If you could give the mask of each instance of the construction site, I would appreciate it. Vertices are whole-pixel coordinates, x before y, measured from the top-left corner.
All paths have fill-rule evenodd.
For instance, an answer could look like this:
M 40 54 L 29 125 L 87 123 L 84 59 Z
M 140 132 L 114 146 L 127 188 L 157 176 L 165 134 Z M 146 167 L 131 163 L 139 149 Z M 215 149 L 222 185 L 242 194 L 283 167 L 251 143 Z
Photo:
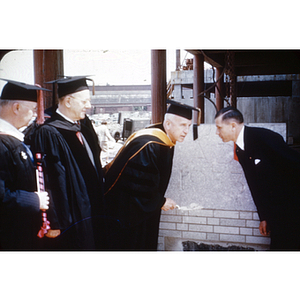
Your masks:
M 222 108 L 230 105 L 239 109 L 243 113 L 246 125 L 268 128 L 281 134 L 288 145 L 298 151 L 300 144 L 300 50 L 228 50 L 186 49 L 194 58 L 183 61 L 176 49 L 176 67 L 171 73 L 171 79 L 167 82 L 166 65 L 166 50 L 151 50 L 151 85 L 131 86 L 96 86 L 94 93 L 91 86 L 92 108 L 88 115 L 96 121 L 107 120 L 119 124 L 117 138 L 124 141 L 132 132 L 152 124 L 162 122 L 167 107 L 166 100 L 170 99 L 200 108 L 201 112 L 201 123 L 197 128 L 198 138 L 193 140 L 191 131 L 183 143 L 176 145 L 172 174 L 166 196 L 174 199 L 178 205 L 178 209 L 162 213 L 159 238 L 158 251 L 194 251 L 203 249 L 207 250 L 234 249 L 259 251 L 269 249 L 270 238 L 261 236 L 258 229 L 259 218 L 241 167 L 232 157 L 233 143 L 223 143 L 216 133 L 214 122 L 215 113 Z M 47 82 L 64 74 L 63 63 L 64 59 L 63 50 L 33 50 L 34 72 L 34 82 L 48 89 Z M 45 92 L 45 109 L 58 103 L 51 93 Z M 8 53 L 13 50 L 0 50 L 0 60 Z M 198 118 L 198 113 L 195 112 L 193 124 Z

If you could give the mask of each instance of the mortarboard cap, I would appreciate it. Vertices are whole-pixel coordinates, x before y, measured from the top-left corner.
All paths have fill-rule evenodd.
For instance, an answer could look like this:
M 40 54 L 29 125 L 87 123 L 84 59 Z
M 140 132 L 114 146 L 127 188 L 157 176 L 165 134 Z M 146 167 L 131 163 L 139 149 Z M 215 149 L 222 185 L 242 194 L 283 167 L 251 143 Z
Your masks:
M 168 108 L 167 109 L 167 113 L 175 114 L 190 120 L 192 119 L 192 111 L 194 110 L 199 112 L 201 110 L 199 109 L 194 107 L 181 103 L 173 101 L 174 100 L 167 99 L 167 103 L 169 103 L 170 104 Z
M 2 80 L 7 81 L 7 84 L 3 87 L 1 95 L 1 99 L 4 100 L 21 100 L 37 102 L 38 96 L 37 91 L 39 90 L 50 91 L 50 90 L 34 85 L 24 83 L 11 80 L 5 79 L 0 78 Z
M 197 122 L 198 123 L 193 125 L 193 138 L 195 141 L 198 137 L 198 133 L 197 126 L 199 126 L 201 122 L 201 110 L 198 108 L 193 107 L 185 104 L 173 101 L 174 100 L 167 99 L 167 103 L 169 103 L 170 104 L 167 109 L 167 113 L 169 113 L 177 115 L 185 118 L 191 120 L 192 118 L 192 111 L 194 110 L 198 112 L 198 117 Z
M 92 79 L 88 78 L 85 76 L 75 76 L 73 77 L 69 77 L 63 78 L 48 82 L 46 83 L 55 83 L 57 84 L 57 88 L 58 98 L 60 98 L 69 94 L 70 94 L 84 90 L 88 90 L 89 88 L 85 80 L 89 80 L 93 81 Z

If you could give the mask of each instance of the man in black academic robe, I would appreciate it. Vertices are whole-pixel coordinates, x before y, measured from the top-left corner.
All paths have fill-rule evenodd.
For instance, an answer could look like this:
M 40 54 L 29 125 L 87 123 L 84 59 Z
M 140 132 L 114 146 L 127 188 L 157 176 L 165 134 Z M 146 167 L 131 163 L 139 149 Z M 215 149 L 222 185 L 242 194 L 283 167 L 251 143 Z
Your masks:
M 105 203 L 107 218 L 107 250 L 157 250 L 158 235 L 161 210 L 167 210 L 176 208 L 176 203 L 171 199 L 164 197 L 169 181 L 171 174 L 175 143 L 183 141 L 188 132 L 192 117 L 191 108 L 187 106 L 171 104 L 168 110 L 163 124 L 158 124 L 132 134 L 121 149 L 112 163 L 107 166 L 107 170 L 105 176 Z
M 16 250 L 20 249 L 27 250 L 33 250 L 38 248 L 38 239 L 37 234 L 41 226 L 42 219 L 38 197 L 34 192 L 37 191 L 34 166 L 30 159 L 22 142 L 13 136 L 0 133 L 0 197 L 1 201 L 0 208 L 0 218 L 1 222 L 0 229 L 1 248 L 4 249 Z
M 41 153 L 43 157 L 45 176 L 45 186 L 50 195 L 50 205 L 48 216 L 52 230 L 45 240 L 45 249 L 87 250 L 101 249 L 101 220 L 103 216 L 103 179 L 100 161 L 100 149 L 97 138 L 90 121 L 85 114 L 86 109 L 90 107 L 90 98 L 86 78 L 75 78 L 58 80 L 59 103 L 58 108 L 44 124 L 36 129 L 30 138 L 33 151 Z
M 27 126 L 31 118 L 36 115 L 37 99 L 37 93 L 38 87 L 12 81 L 8 81 L 2 91 L 0 103 L 0 248 L 4 250 L 36 250 L 40 249 L 40 240 L 37 235 L 42 225 L 42 214 L 41 209 L 47 209 L 49 201 L 48 192 L 37 192 L 36 171 L 32 158 L 32 154 L 30 150 L 24 143 L 24 134 L 19 129 L 24 126 Z
M 299 250 L 300 244 L 300 221 L 299 217 L 300 213 L 300 157 L 299 153 L 289 147 L 284 141 L 281 135 L 265 128 L 259 128 L 244 126 L 242 114 L 238 110 L 228 107 L 219 112 L 216 116 L 217 134 L 225 141 L 233 140 L 236 144 L 236 156 L 244 171 L 246 179 L 259 215 L 260 221 L 260 230 L 261 234 L 267 236 L 270 232 L 272 250 Z

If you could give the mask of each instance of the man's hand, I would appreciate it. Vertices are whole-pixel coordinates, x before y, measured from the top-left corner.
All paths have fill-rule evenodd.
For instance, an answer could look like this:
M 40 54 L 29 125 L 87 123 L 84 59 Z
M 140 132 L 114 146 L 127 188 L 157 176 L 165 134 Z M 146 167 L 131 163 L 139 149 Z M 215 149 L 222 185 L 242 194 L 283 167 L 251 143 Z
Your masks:
M 175 207 L 176 209 L 176 204 L 172 199 L 168 198 L 167 197 L 165 203 L 161 209 L 165 211 L 167 211 L 171 209 L 172 211 Z
M 270 230 L 268 228 L 267 221 L 261 221 L 259 226 L 259 230 L 261 234 L 261 235 L 265 236 L 268 236 L 270 234 Z
M 45 235 L 46 237 L 51 238 L 55 238 L 60 235 L 61 231 L 58 229 L 54 230 L 50 229 Z
M 40 204 L 40 209 L 43 210 L 47 210 L 49 207 L 49 197 L 47 192 L 43 191 L 44 192 L 34 192 L 38 195 Z

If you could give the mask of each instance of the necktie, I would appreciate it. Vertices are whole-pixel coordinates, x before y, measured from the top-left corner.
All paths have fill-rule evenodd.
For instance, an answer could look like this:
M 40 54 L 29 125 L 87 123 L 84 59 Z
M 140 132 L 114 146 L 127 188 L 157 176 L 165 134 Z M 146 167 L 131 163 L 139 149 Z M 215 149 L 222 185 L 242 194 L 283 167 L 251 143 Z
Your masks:
M 91 150 L 88 143 L 80 131 L 79 130 L 76 134 L 77 137 L 81 143 L 85 148 L 90 159 L 94 167 L 95 167 L 95 164 L 92 151 Z
M 234 144 L 234 160 L 239 161 L 237 154 L 237 146 L 235 142 Z
M 80 131 L 79 130 L 76 134 L 77 137 L 81 144 L 83 145 L 83 141 L 82 136 Z

